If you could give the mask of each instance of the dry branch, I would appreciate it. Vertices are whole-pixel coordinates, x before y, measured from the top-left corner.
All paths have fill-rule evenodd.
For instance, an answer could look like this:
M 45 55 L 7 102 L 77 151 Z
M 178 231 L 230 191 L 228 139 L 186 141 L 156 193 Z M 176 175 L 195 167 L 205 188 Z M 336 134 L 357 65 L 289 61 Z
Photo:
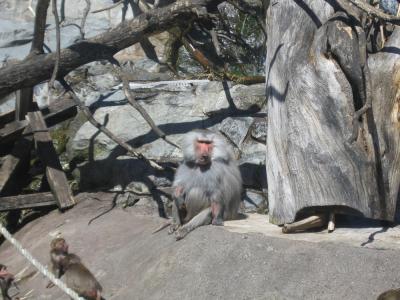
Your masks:
M 93 14 L 101 12 L 108 10 L 110 10 L 118 6 L 123 3 L 124 0 L 121 0 L 117 2 L 110 6 L 100 9 L 92 11 Z
M 84 41 L 81 41 L 67 48 L 61 50 L 61 56 L 58 76 L 61 78 L 76 68 L 87 63 L 97 60 L 108 59 L 119 51 L 139 42 L 144 38 L 164 31 L 172 27 L 182 25 L 187 25 L 187 21 L 196 18 L 204 18 L 208 15 L 204 6 L 210 3 L 218 3 L 220 0 L 193 0 L 191 1 L 180 1 L 165 7 L 156 9 L 142 14 L 135 19 L 122 23 L 114 29 Z M 33 58 L 28 58 L 11 66 L 0 69 L 0 98 L 16 90 L 26 87 L 33 86 L 41 82 L 49 79 L 51 73 L 54 68 L 56 57 L 55 53 L 39 55 Z
M 155 133 L 166 142 L 171 145 L 179 149 L 180 147 L 168 139 L 165 133 L 158 127 L 150 116 L 144 108 L 136 101 L 135 97 L 131 91 L 129 85 L 126 74 L 125 73 L 119 64 L 115 59 L 109 60 L 113 65 L 122 82 L 123 86 L 123 90 L 126 97 L 129 103 L 138 111 L 148 124 Z
M 70 95 L 85 115 L 87 119 L 92 125 L 98 129 L 113 141 L 119 145 L 132 155 L 137 158 L 145 161 L 154 168 L 158 170 L 163 170 L 164 168 L 154 161 L 146 158 L 142 154 L 138 152 L 132 147 L 128 144 L 116 136 L 108 129 L 97 121 L 92 114 L 88 108 L 82 102 L 76 94 L 71 87 L 64 79 L 60 79 L 60 83 L 62 84 L 64 88 Z
M 52 10 L 54 17 L 55 21 L 56 33 L 56 61 L 49 84 L 49 88 L 53 88 L 54 82 L 55 78 L 56 79 L 59 67 L 60 55 L 61 40 L 60 33 L 60 23 L 58 14 L 57 9 L 57 0 L 52 0 Z
M 282 232 L 285 233 L 293 233 L 299 231 L 304 231 L 312 228 L 316 228 L 324 226 L 326 222 L 326 216 L 322 214 L 318 215 L 311 216 L 302 220 L 289 224 L 285 224 L 282 228 Z
M 239 76 L 230 72 L 223 70 L 215 65 L 199 50 L 194 47 L 190 42 L 188 38 L 182 36 L 181 41 L 185 48 L 192 57 L 195 60 L 206 70 L 204 71 L 210 72 L 221 80 L 229 80 L 241 84 L 250 84 L 265 83 L 265 76 L 258 75 L 250 76 Z
M 339 5 L 344 6 L 343 3 L 345 1 L 345 2 L 353 4 L 353 5 L 367 13 L 369 15 L 390 23 L 399 25 L 400 23 L 400 17 L 395 16 L 384 13 L 383 11 L 369 4 L 365 1 L 364 0 L 338 0 Z

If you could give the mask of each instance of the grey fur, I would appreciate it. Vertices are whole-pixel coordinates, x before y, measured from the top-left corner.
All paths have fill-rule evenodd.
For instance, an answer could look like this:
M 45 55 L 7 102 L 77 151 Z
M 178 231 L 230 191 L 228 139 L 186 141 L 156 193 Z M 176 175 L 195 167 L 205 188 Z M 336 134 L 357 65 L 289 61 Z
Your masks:
M 210 224 L 212 219 L 211 210 L 210 206 L 212 202 L 219 203 L 223 208 L 223 220 L 236 219 L 241 199 L 242 185 L 242 179 L 231 147 L 220 134 L 207 130 L 195 130 L 186 134 L 183 143 L 184 160 L 178 168 L 175 175 L 175 179 L 173 184 L 174 188 L 183 188 L 183 194 L 184 204 L 186 208 L 187 214 L 183 221 L 184 225 L 176 230 L 177 239 L 182 238 L 189 232 L 200 226 Z M 211 158 L 211 165 L 204 167 L 196 164 L 195 142 L 200 139 L 212 141 L 214 146 Z M 175 224 L 179 217 L 175 215 L 174 218 Z M 176 226 L 171 226 L 175 230 Z

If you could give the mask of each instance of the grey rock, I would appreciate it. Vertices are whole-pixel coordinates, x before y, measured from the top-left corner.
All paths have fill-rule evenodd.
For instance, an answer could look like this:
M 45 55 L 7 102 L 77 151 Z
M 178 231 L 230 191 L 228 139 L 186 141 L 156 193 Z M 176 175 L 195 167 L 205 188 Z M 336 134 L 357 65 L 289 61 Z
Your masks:
M 263 143 L 266 144 L 267 134 L 267 120 L 262 118 L 257 118 L 253 124 L 252 128 L 251 129 L 251 136 L 258 141 Z
M 379 294 L 388 289 L 397 287 L 400 279 L 399 228 L 387 228 L 380 226 L 371 226 L 339 228 L 332 234 L 326 232 L 283 235 L 279 227 L 269 224 L 267 216 L 259 216 L 259 222 L 253 222 L 252 214 L 247 219 L 226 222 L 226 226 L 204 226 L 195 230 L 184 239 L 178 242 L 164 230 L 155 234 L 150 233 L 167 221 L 157 217 L 145 215 L 146 209 L 137 212 L 141 206 L 133 206 L 123 210 L 118 207 L 99 217 L 88 226 L 88 220 L 109 208 L 112 204 L 113 194 L 102 195 L 96 194 L 77 195 L 78 205 L 62 214 L 55 210 L 31 222 L 15 233 L 15 238 L 22 242 L 29 252 L 40 261 L 47 262 L 50 239 L 59 233 L 69 241 L 71 252 L 77 253 L 103 286 L 106 299 L 216 299 L 309 299 L 334 300 L 351 299 L 355 300 L 376 299 Z M 68 296 L 58 288 L 46 289 L 43 276 L 34 276 L 20 284 L 21 294 L 34 290 L 34 299 L 50 299 L 69 300 Z M 20 270 L 27 266 L 27 261 L 7 241 L 0 245 L 0 261 L 6 261 L 11 270 Z M 377 232 L 376 239 L 364 246 L 359 246 Z
M 229 117 L 224 119 L 220 125 L 219 129 L 236 147 L 241 148 L 242 144 L 245 140 L 248 135 L 249 128 L 253 122 L 253 117 Z
M 244 212 L 248 213 L 251 212 L 266 213 L 268 209 L 267 196 L 263 193 L 259 191 L 257 191 L 246 189 L 245 194 L 243 201 L 244 208 Z
M 260 84 L 256 84 L 247 86 L 248 85 L 240 85 L 240 84 L 233 86 L 230 91 L 233 101 L 238 109 L 247 111 L 248 110 L 253 111 L 257 111 L 263 108 L 266 104 L 265 88 L 265 84 L 264 83 Z
M 207 84 L 200 86 L 196 89 L 196 95 L 197 101 L 194 108 L 196 112 L 200 115 L 212 115 L 219 112 L 230 108 L 229 100 L 229 90 L 234 85 L 231 83 L 225 83 L 214 81 L 212 81 Z
M 246 186 L 255 188 L 259 189 L 263 189 L 267 187 L 266 170 L 265 166 L 266 156 L 266 145 L 252 140 L 250 140 L 242 145 L 241 150 L 241 156 L 239 160 L 239 168 L 241 172 L 243 180 L 243 184 Z
M 253 165 L 250 169 L 245 172 L 246 182 L 249 186 L 262 186 L 253 181 L 257 178 L 266 178 L 259 176 L 261 165 L 265 163 L 265 146 L 259 143 L 250 144 L 244 143 L 245 138 L 253 121 L 253 117 L 242 117 L 228 118 L 219 126 L 220 122 L 228 115 L 207 116 L 198 109 L 216 95 L 225 94 L 223 85 L 218 82 L 212 83 L 206 80 L 194 80 L 192 81 L 170 81 L 143 83 L 131 83 L 130 87 L 137 96 L 138 101 L 158 125 L 167 135 L 170 140 L 179 145 L 184 133 L 196 128 L 212 128 L 221 130 L 233 143 L 237 152 L 241 152 L 241 158 L 240 162 L 242 166 Z M 74 175 L 80 179 L 82 188 L 100 186 L 117 187 L 121 190 L 126 190 L 130 182 L 143 182 L 151 190 L 154 186 L 163 187 L 170 185 L 173 175 L 152 174 L 146 165 L 136 159 L 129 156 L 120 156 L 126 154 L 123 149 L 94 127 L 89 122 L 85 122 L 71 137 L 67 145 L 68 158 L 75 163 Z M 102 92 L 97 92 L 97 96 L 90 97 L 90 93 L 82 96 L 90 106 L 97 121 L 109 128 L 117 137 L 127 142 L 149 158 L 161 162 L 179 162 L 182 158 L 181 151 L 158 137 L 151 131 L 149 126 L 140 114 L 127 102 L 124 93 L 116 86 L 112 91 Z M 234 87 L 231 83 L 226 86 Z

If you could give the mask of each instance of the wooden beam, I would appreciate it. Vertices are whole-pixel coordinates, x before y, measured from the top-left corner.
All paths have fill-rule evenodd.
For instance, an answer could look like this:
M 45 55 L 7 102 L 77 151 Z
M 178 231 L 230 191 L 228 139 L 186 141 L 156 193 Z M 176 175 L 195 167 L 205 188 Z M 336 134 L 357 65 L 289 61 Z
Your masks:
M 0 211 L 6 211 L 20 209 L 24 209 L 40 207 L 58 205 L 54 197 L 51 192 L 46 192 L 44 193 L 39 193 L 22 195 L 5 197 L 0 197 Z
M 34 132 L 34 137 L 37 154 L 39 158 L 46 168 L 46 176 L 52 192 L 60 209 L 64 209 L 73 206 L 75 202 L 65 174 L 60 163 L 49 132 L 48 131 L 43 117 L 40 111 L 36 111 L 32 112 L 29 112 L 27 117 L 30 123 L 30 126 Z
M 10 187 L 17 184 L 18 173 L 23 163 L 29 160 L 31 148 L 32 148 L 32 137 L 28 136 L 24 136 L 17 140 L 13 147 L 12 152 L 6 156 L 4 161 L 0 169 L 0 194 L 2 194 L 6 191 L 14 190 L 16 189 Z
M 58 123 L 66 120 L 73 117 L 77 114 L 77 108 L 75 103 L 71 98 L 66 98 L 59 101 L 57 101 L 49 105 L 48 107 L 41 109 L 41 111 L 45 116 L 46 123 L 47 127 L 51 127 Z M 16 140 L 24 130 L 26 127 L 27 129 L 23 134 L 29 134 L 33 132 L 29 126 L 29 122 L 25 120 L 21 121 L 14 121 L 8 124 L 3 128 L 0 129 L 0 144 L 9 143 Z
M 17 91 L 16 95 L 15 112 L 15 120 L 20 121 L 25 119 L 27 112 L 32 110 L 33 98 L 33 87 L 28 87 Z
M 14 110 L 1 114 L 0 115 L 0 128 L 2 128 L 7 124 L 14 121 L 15 119 L 15 110 Z

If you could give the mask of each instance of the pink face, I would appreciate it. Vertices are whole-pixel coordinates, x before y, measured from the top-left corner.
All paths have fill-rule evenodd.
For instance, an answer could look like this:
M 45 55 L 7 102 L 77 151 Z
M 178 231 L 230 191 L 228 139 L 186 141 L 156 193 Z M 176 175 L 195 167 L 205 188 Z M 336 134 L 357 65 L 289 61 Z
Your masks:
M 55 248 L 56 249 L 64 252 L 68 252 L 68 245 L 65 240 L 61 239 L 56 243 Z
M 8 272 L 7 268 L 8 267 L 2 266 L 0 270 L 0 278 L 6 279 L 4 280 L 14 279 L 13 275 L 12 274 Z
M 200 165 L 206 165 L 211 163 L 212 152 L 213 150 L 213 145 L 212 141 L 208 140 L 202 140 L 200 139 L 196 141 L 195 146 L 196 159 L 196 163 Z

